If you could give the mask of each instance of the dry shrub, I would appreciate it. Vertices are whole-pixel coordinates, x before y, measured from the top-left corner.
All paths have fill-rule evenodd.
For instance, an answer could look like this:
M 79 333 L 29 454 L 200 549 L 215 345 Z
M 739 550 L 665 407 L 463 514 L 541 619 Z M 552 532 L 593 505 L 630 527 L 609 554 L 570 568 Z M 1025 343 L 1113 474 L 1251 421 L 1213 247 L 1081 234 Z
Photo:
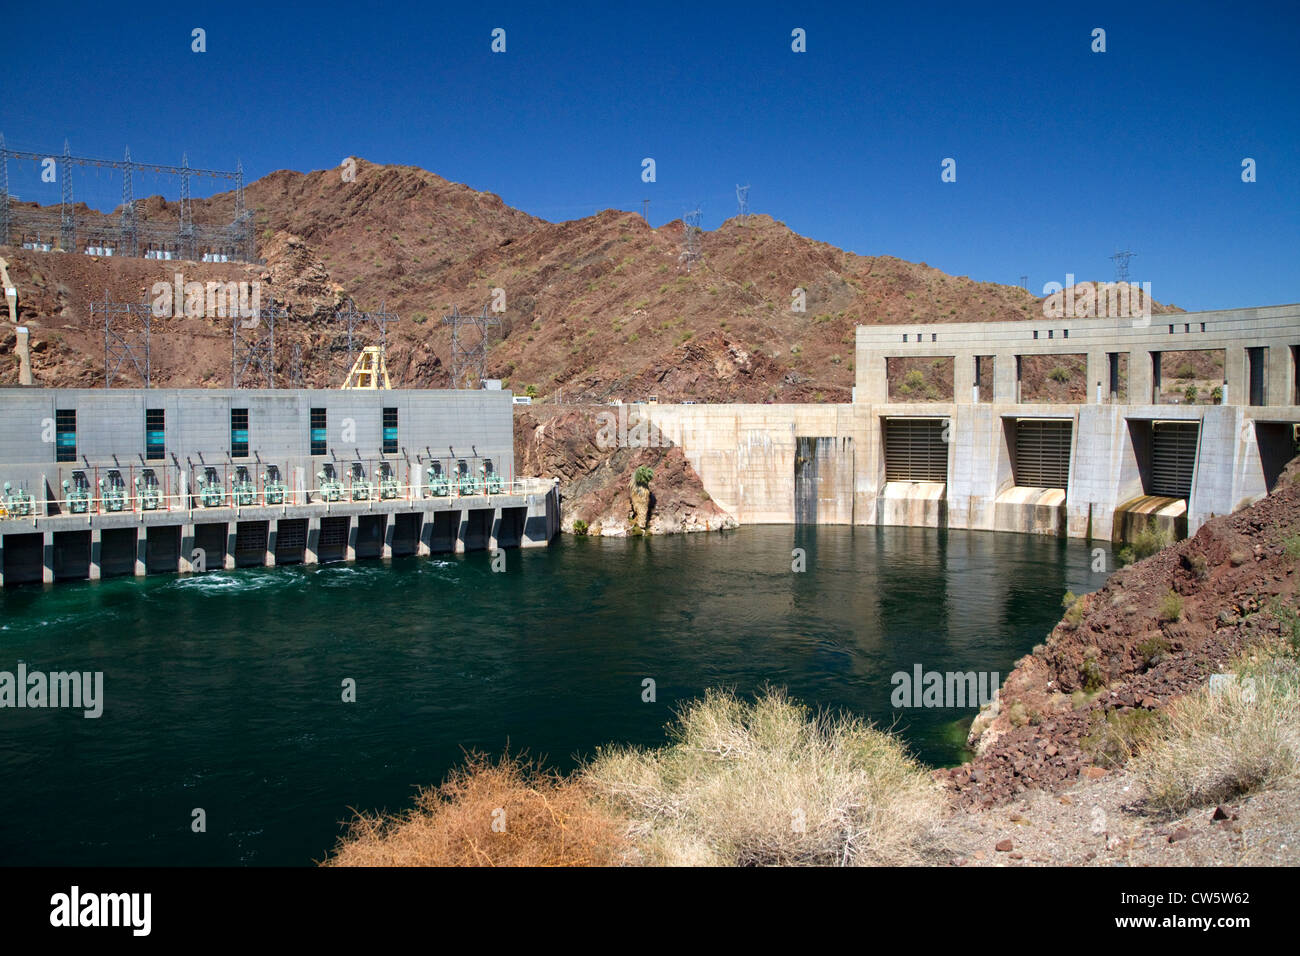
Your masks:
M 1300 700 L 1294 663 L 1275 659 L 1262 666 L 1243 668 L 1235 682 L 1213 693 L 1207 687 L 1176 702 L 1169 708 L 1166 732 L 1140 750 L 1130 765 L 1153 810 L 1177 814 L 1198 806 L 1208 806 L 1271 787 L 1300 774 Z
M 628 831 L 641 848 L 643 863 L 666 865 L 857 865 L 922 863 L 938 850 L 937 833 L 945 804 L 934 782 L 897 739 L 852 716 L 811 712 L 779 691 L 767 690 L 750 704 L 727 692 L 709 691 L 704 700 L 689 703 L 669 730 L 671 743 L 655 750 L 620 747 L 602 749 L 584 769 L 584 777 L 606 798 L 615 812 L 633 820 Z
M 567 780 L 520 757 L 504 756 L 494 763 L 482 754 L 469 754 L 466 766 L 453 771 L 441 787 L 420 790 L 414 809 L 400 815 L 359 814 L 326 866 L 577 866 L 612 865 L 622 862 L 628 849 L 624 835 L 626 827 L 594 800 L 582 780 Z M 503 832 L 493 831 L 493 820 L 504 820 Z

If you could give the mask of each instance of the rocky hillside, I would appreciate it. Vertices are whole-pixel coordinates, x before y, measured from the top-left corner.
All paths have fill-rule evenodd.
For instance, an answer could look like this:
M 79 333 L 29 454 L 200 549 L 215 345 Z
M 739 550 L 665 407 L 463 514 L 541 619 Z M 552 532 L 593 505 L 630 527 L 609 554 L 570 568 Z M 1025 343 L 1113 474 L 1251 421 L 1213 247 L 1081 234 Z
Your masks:
M 652 471 L 649 532 L 655 534 L 736 528 L 736 521 L 711 500 L 700 479 L 679 448 L 659 440 L 661 447 L 601 448 L 601 425 L 592 409 L 568 407 L 533 407 L 517 409 L 515 423 L 515 456 L 517 473 L 560 478 L 564 532 L 572 533 L 578 521 L 591 535 L 618 536 L 629 534 L 629 486 L 636 468 L 647 465 Z
M 970 764 L 944 773 L 945 780 L 963 802 L 988 807 L 1028 790 L 1057 788 L 1084 775 L 1105 775 L 1098 763 L 1123 764 L 1128 752 L 1107 752 L 1116 739 L 1105 730 L 1140 722 L 1140 712 L 1160 710 L 1173 699 L 1206 684 L 1209 676 L 1222 671 L 1234 653 L 1266 637 L 1280 636 L 1278 614 L 1300 606 L 1300 459 L 1294 460 L 1269 496 L 1238 513 L 1209 520 L 1195 535 L 1111 576 L 1100 590 L 1081 598 L 1046 640 L 1007 677 L 995 705 L 977 717 L 970 736 L 980 755 Z
M 359 159 L 352 182 L 335 169 L 308 173 L 277 171 L 247 186 L 246 203 L 255 216 L 261 266 L 174 263 L 29 252 L 0 246 L 19 292 L 20 318 L 32 328 L 38 383 L 90 385 L 102 371 L 103 335 L 89 320 L 89 301 L 104 297 L 135 300 L 179 269 L 194 279 L 259 280 L 296 318 L 277 329 L 277 375 L 288 382 L 294 345 L 299 346 L 307 385 L 337 384 L 343 371 L 329 347 L 337 333 L 322 317 L 348 295 L 364 310 L 385 305 L 402 317 L 390 335 L 390 371 L 398 386 L 435 387 L 449 384 L 450 332 L 439 320 L 452 307 L 478 312 L 497 288 L 504 290 L 506 310 L 491 340 L 487 372 L 520 393 L 531 385 L 540 399 L 576 402 L 641 399 L 762 402 L 846 401 L 853 382 L 853 328 L 860 323 L 991 321 L 1040 315 L 1041 301 L 1018 287 L 979 282 L 887 256 L 859 256 L 797 234 L 765 215 L 730 221 L 701 237 L 701 260 L 689 268 L 681 261 L 683 225 L 679 220 L 653 229 L 635 214 L 612 211 L 568 222 L 548 223 L 505 205 L 501 199 L 413 167 L 377 166 Z M 159 385 L 214 385 L 229 382 L 229 324 L 189 320 L 183 334 L 154 334 L 153 382 Z M 1027 383 L 1044 382 L 1065 398 L 1083 390 L 1082 370 L 1067 362 L 1062 371 L 1026 369 Z M 921 361 L 914 397 L 942 398 L 951 392 L 950 372 Z M 230 193 L 194 202 L 196 221 L 228 223 L 235 207 Z M 177 205 L 155 197 L 141 202 L 141 216 L 157 222 L 179 218 Z M 795 288 L 806 290 L 802 312 L 792 309 Z M 13 382 L 16 372 L 6 363 L 0 382 Z M 12 349 L 12 333 L 4 333 L 0 351 Z M 893 370 L 900 386 L 910 367 Z

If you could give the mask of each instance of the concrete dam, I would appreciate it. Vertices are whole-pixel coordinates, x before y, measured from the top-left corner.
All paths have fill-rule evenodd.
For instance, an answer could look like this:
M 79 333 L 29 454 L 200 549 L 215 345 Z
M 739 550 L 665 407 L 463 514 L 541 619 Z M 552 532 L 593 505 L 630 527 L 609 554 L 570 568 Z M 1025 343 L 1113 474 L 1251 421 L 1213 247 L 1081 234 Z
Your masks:
M 401 390 L 75 389 L 0 388 L 6 426 L 0 440 L 0 585 L 357 559 L 547 545 L 559 528 L 559 496 L 555 481 L 514 477 L 512 395 L 503 391 Z
M 1022 532 L 1121 541 L 1153 520 L 1183 538 L 1211 517 L 1236 511 L 1267 494 L 1298 447 L 1300 416 L 1297 364 L 1300 347 L 1300 305 L 1131 318 L 1041 319 L 1012 322 L 857 327 L 854 402 L 834 405 L 639 405 L 661 436 L 681 446 L 713 499 L 742 523 L 801 523 L 917 526 Z M 1218 405 L 1170 404 L 1160 402 L 1162 352 L 1223 350 L 1223 378 Z M 1079 356 L 1086 362 L 1087 403 L 1022 402 L 1022 357 L 1032 355 Z M 897 402 L 889 400 L 888 362 L 909 357 L 953 360 L 952 402 Z

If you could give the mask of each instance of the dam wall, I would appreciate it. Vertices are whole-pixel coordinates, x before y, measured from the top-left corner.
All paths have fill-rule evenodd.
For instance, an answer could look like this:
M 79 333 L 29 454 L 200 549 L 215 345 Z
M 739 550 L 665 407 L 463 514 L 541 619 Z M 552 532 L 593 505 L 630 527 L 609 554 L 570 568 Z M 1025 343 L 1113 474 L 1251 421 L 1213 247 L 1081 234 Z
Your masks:
M 1296 365 L 1300 352 L 1300 305 L 1264 308 L 1155 316 L 1145 325 L 1133 320 L 1050 320 L 952 325 L 859 327 L 856 401 L 846 405 L 639 405 L 662 436 L 681 446 L 711 497 L 741 523 L 799 523 L 920 526 L 1022 532 L 1116 540 L 1154 518 L 1187 535 L 1212 517 L 1236 511 L 1268 493 L 1283 466 L 1300 448 L 1300 409 Z M 1157 404 L 1161 350 L 1224 348 L 1226 356 L 1221 404 Z M 1020 354 L 1080 354 L 1087 355 L 1090 401 L 1081 404 L 1020 402 Z M 889 402 L 886 360 L 899 356 L 954 357 L 954 400 L 946 402 Z M 993 401 L 979 401 L 980 356 L 993 360 Z M 1129 382 L 1121 393 L 1119 354 L 1128 353 Z M 1123 393 L 1142 401 L 1118 401 Z

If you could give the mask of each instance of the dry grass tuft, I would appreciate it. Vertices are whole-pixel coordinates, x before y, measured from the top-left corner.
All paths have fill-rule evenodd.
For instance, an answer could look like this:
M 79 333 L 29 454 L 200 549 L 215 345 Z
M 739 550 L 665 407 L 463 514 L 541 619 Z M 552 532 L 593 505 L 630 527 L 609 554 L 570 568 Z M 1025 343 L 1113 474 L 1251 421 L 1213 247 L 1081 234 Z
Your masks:
M 592 798 L 582 780 L 567 780 L 520 757 L 504 756 L 495 763 L 482 754 L 470 754 L 465 766 L 452 772 L 441 787 L 420 790 L 414 809 L 400 815 L 359 814 L 325 866 L 584 866 L 615 865 L 623 861 L 629 850 L 624 834 L 626 827 Z
M 713 691 L 686 706 L 670 731 L 671 743 L 655 750 L 618 747 L 603 749 L 584 770 L 584 776 L 617 813 L 631 818 L 630 835 L 641 849 L 643 863 L 662 865 L 862 865 L 923 863 L 938 849 L 937 832 L 944 810 L 943 797 L 927 773 L 895 738 L 852 716 L 813 712 L 771 689 L 750 704 L 729 693 Z
M 1240 665 L 1237 681 L 1212 693 L 1207 687 L 1178 701 L 1169 708 L 1166 731 L 1139 751 L 1130 766 L 1147 794 L 1148 805 L 1156 811 L 1177 814 L 1195 807 L 1214 805 L 1300 777 L 1300 688 L 1294 662 L 1275 658 L 1260 665 Z

